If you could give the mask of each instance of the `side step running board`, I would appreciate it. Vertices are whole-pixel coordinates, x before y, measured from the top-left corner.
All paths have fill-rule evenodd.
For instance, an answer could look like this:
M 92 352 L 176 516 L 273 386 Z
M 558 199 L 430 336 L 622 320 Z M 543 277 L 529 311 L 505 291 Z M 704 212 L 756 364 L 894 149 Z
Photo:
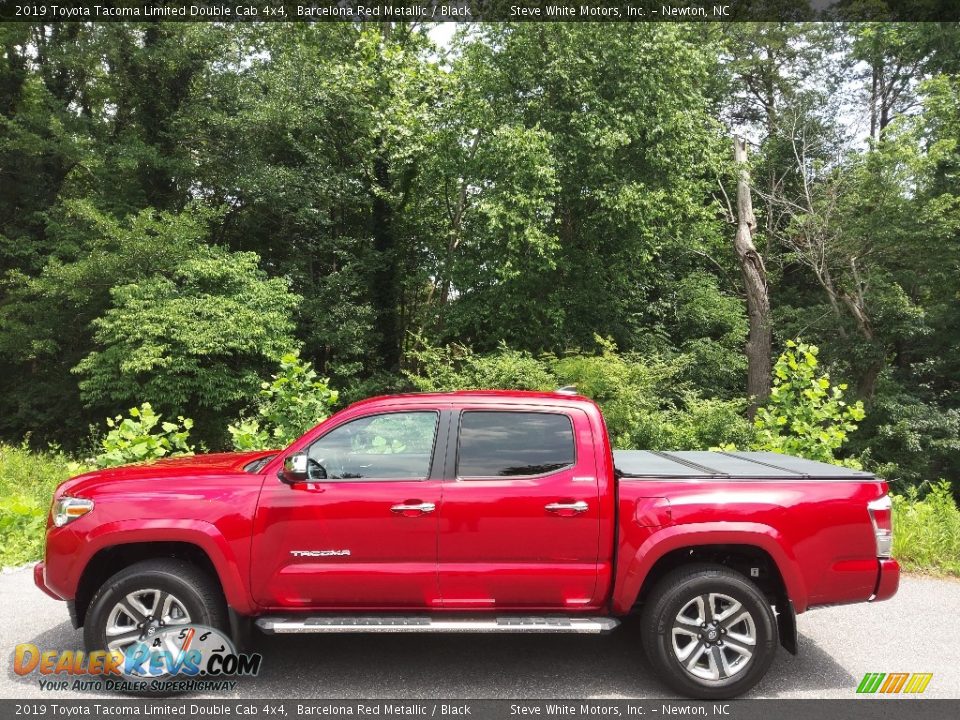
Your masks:
M 305 633 L 364 633 L 379 632 L 393 633 L 416 632 L 517 633 L 589 633 L 596 634 L 609 632 L 619 625 L 619 620 L 605 617 L 553 616 L 510 616 L 461 618 L 437 616 L 349 616 L 283 617 L 272 616 L 256 619 L 256 625 L 264 632 L 270 634 Z

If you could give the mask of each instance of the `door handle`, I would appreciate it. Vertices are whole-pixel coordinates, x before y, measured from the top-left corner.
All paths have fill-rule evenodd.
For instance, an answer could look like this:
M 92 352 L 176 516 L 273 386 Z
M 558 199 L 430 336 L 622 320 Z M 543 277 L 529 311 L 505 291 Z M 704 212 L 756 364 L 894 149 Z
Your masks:
M 413 504 L 409 504 L 403 503 L 392 506 L 391 511 L 395 513 L 401 513 L 414 512 L 422 514 L 430 513 L 435 511 L 436 507 L 434 503 L 424 502 L 425 503 Z
M 566 512 L 574 514 L 577 514 L 585 512 L 589 509 L 588 503 L 582 500 L 570 503 L 550 503 L 545 506 L 545 509 L 549 512 L 555 513 Z

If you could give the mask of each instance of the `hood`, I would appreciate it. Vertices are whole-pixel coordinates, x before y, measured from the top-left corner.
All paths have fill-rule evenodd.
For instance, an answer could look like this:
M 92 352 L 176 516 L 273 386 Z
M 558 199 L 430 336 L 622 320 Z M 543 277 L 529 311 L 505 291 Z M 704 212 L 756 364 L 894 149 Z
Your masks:
M 256 460 L 265 458 L 276 454 L 278 450 L 252 451 L 193 455 L 148 461 L 140 463 L 97 470 L 77 476 L 66 481 L 58 488 L 57 495 L 69 492 L 82 493 L 84 489 L 100 484 L 126 480 L 171 478 L 207 475 L 230 475 L 244 472 L 244 467 Z

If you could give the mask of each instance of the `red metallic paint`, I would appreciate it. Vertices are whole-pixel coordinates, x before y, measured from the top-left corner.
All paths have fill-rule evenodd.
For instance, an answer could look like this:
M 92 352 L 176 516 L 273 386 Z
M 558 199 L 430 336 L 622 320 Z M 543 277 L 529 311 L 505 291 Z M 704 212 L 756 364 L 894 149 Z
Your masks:
M 63 599 L 55 593 L 46 585 L 45 574 L 45 562 L 41 561 L 34 566 L 34 581 L 38 588 L 39 588 L 51 597 L 57 600 Z
M 559 412 L 572 420 L 577 453 L 574 466 L 540 476 L 517 478 L 457 479 L 444 483 L 439 529 L 439 583 L 443 607 L 454 609 L 522 609 L 532 607 L 561 610 L 600 608 L 606 593 L 597 591 L 598 563 L 608 560 L 610 549 L 599 544 L 601 506 L 612 501 L 610 495 L 600 496 L 594 434 L 587 412 L 565 405 L 476 402 L 467 400 L 458 407 L 463 410 Z M 586 501 L 589 510 L 576 515 L 572 511 L 546 512 L 545 506 L 552 503 L 572 503 Z
M 55 597 L 73 599 L 84 568 L 98 551 L 121 543 L 189 542 L 206 552 L 217 571 L 229 604 L 240 613 L 253 615 L 270 610 L 539 610 L 628 613 L 650 570 L 668 552 L 701 545 L 749 545 L 764 550 L 774 561 L 798 613 L 814 605 L 888 599 L 896 590 L 900 571 L 895 560 L 878 559 L 866 504 L 888 491 L 883 481 L 780 481 L 616 479 L 604 420 L 597 406 L 587 399 L 557 394 L 497 391 L 388 396 L 356 403 L 316 427 L 268 462 L 258 475 L 242 471 L 248 463 L 271 453 L 245 453 L 196 456 L 95 472 L 66 481 L 56 492 L 95 499 L 96 510 L 60 529 L 48 522 L 46 558 L 35 570 L 36 584 Z M 428 480 L 352 481 L 287 484 L 277 477 L 285 459 L 343 422 L 376 413 L 420 409 L 439 410 L 438 454 Z M 577 446 L 576 466 L 538 477 L 465 481 L 454 477 L 453 451 L 443 452 L 447 442 L 456 443 L 456 417 L 462 409 L 529 409 L 567 414 L 573 422 Z M 586 500 L 588 512 L 568 517 L 544 511 L 545 503 Z M 437 511 L 426 515 L 396 514 L 390 506 L 412 502 L 434 502 Z M 290 550 L 350 550 L 350 556 L 294 557 Z
M 410 516 L 390 512 L 394 504 L 440 503 L 440 481 L 324 482 L 289 485 L 267 475 L 255 524 L 255 552 L 251 569 L 251 583 L 254 599 L 265 608 L 304 608 L 328 606 L 362 608 L 412 608 L 437 606 L 439 599 L 437 583 L 437 514 Z M 319 550 L 350 551 L 350 556 L 294 557 L 290 551 Z
M 854 482 L 759 482 L 728 480 L 664 480 L 622 479 L 619 484 L 620 505 L 619 558 L 613 608 L 618 613 L 628 612 L 649 570 L 665 553 L 694 545 L 738 544 L 756 546 L 766 551 L 776 563 L 797 612 L 803 612 L 808 606 L 866 601 L 872 594 L 877 582 L 876 543 L 865 505 L 888 492 L 884 481 Z M 669 497 L 672 524 L 665 527 L 643 527 L 632 520 L 637 501 L 648 496 Z
M 874 597 L 870 598 L 873 602 L 886 600 L 895 595 L 899 587 L 900 571 L 898 562 L 892 558 L 882 558 L 878 560 L 879 566 L 879 575 L 875 592 Z
M 356 403 L 310 431 L 264 468 L 265 482 L 255 525 L 255 556 L 251 568 L 250 582 L 255 599 L 265 608 L 407 609 L 440 606 L 437 573 L 437 513 L 413 516 L 391 512 L 392 505 L 433 503 L 440 509 L 442 484 L 437 480 L 334 481 L 288 484 L 277 477 L 285 456 L 308 449 L 310 444 L 340 425 L 365 416 L 391 411 L 442 410 L 446 406 L 422 396 L 412 395 Z M 292 550 L 350 550 L 350 556 L 293 557 Z M 443 421 L 439 422 L 436 443 L 445 441 Z
M 150 542 L 181 542 L 194 544 L 205 552 L 217 570 L 227 600 L 238 612 L 253 613 L 256 609 L 249 592 L 249 570 L 253 523 L 263 477 L 243 472 L 242 467 L 266 452 L 188 457 L 93 472 L 68 480 L 58 488 L 54 498 L 67 494 L 95 499 L 95 510 L 62 528 L 53 527 L 49 517 L 47 531 L 45 586 L 60 598 L 74 598 L 84 568 L 98 551 L 116 545 Z

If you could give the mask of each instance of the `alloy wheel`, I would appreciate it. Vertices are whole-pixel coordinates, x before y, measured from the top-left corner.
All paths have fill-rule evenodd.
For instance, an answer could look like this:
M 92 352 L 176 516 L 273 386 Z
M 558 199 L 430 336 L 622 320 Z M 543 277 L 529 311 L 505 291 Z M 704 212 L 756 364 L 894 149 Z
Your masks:
M 146 642 L 152 640 L 161 629 L 171 626 L 184 625 L 191 622 L 191 618 L 183 602 L 171 593 L 157 589 L 143 589 L 130 592 L 115 604 L 108 615 L 105 630 L 108 650 L 119 650 L 123 652 L 130 646 L 138 642 Z M 171 645 L 160 649 L 173 651 L 177 650 L 173 643 L 173 635 L 166 633 L 160 643 Z
M 753 657 L 757 642 L 756 624 L 750 612 L 738 601 L 729 595 L 721 593 L 706 593 L 694 597 L 681 608 L 673 622 L 671 630 L 671 645 L 676 658 L 687 673 L 701 680 L 723 680 L 741 674 L 749 665 Z

